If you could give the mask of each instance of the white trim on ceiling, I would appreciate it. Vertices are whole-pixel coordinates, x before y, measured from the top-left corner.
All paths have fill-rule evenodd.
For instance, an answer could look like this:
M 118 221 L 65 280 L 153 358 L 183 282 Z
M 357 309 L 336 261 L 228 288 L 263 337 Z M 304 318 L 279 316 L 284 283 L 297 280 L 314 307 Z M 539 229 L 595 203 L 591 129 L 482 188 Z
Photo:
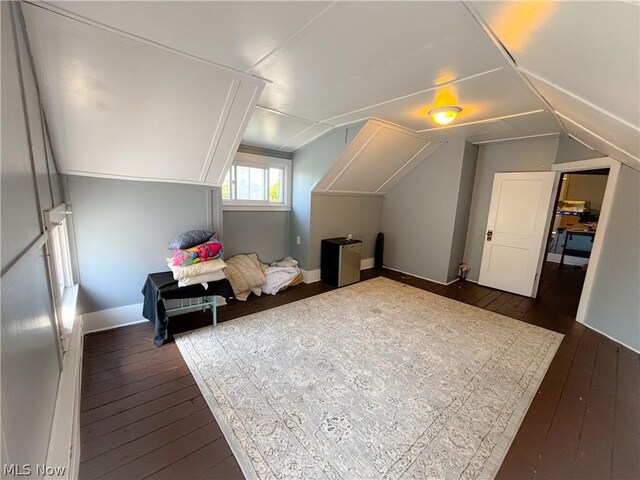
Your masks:
M 357 158 L 373 139 L 377 134 L 384 126 L 378 125 L 374 131 L 347 163 L 334 178 L 330 183 L 324 190 L 326 191 L 330 190 L 333 185 L 342 175 L 353 162 Z
M 313 23 L 328 10 L 338 2 L 335 0 L 327 6 L 283 41 L 269 52 L 262 57 L 249 68 L 245 73 L 250 74 L 254 70 L 262 63 L 272 56 L 281 49 L 294 38 Z
M 219 186 L 212 183 L 201 182 L 197 180 L 170 178 L 150 177 L 146 176 L 144 177 L 132 175 L 116 174 L 108 174 L 99 172 L 95 172 L 87 170 L 72 170 L 67 169 L 64 173 L 66 175 L 71 175 L 87 177 L 103 178 L 117 180 L 139 181 L 144 182 L 176 183 L 204 186 Z
M 425 145 L 404 164 L 392 175 L 374 192 L 378 193 L 401 172 L 410 164 L 412 163 L 414 159 L 418 157 L 426 148 L 434 143 L 430 141 Z M 386 193 L 385 191 L 381 193 Z
M 552 88 L 590 107 L 614 120 L 615 120 L 639 132 L 640 132 L 640 127 L 629 122 L 602 108 L 583 98 L 560 86 L 543 77 L 540 76 L 522 67 L 517 67 L 520 71 L 526 75 L 534 78 Z
M 533 135 L 514 137 L 498 139 L 482 141 L 470 142 L 476 145 L 482 145 L 494 143 L 506 142 L 522 140 L 526 139 L 530 139 L 550 137 L 559 137 L 561 133 L 553 132 L 551 133 L 539 134 Z
M 306 132 L 312 128 L 317 126 L 321 124 L 312 124 L 295 135 L 287 140 L 276 148 L 276 150 L 281 150 L 295 139 Z M 325 131 L 315 136 L 310 140 L 304 143 L 303 145 L 317 138 L 321 135 L 327 131 L 326 129 Z M 334 127 L 328 126 L 325 128 L 331 129 Z
M 512 118 L 545 112 L 545 109 L 540 109 L 519 113 L 506 115 L 492 118 L 469 122 L 457 124 L 431 128 L 417 131 L 417 133 L 424 133 L 434 131 L 440 131 L 460 127 L 478 124 L 491 123 L 496 122 L 507 119 Z
M 530 81 L 520 70 L 515 60 L 506 49 L 492 29 L 475 8 L 469 0 L 461 0 L 462 5 L 466 8 L 469 13 L 482 29 L 493 44 L 513 70 L 530 90 L 543 104 L 549 111 L 554 112 L 553 108 L 543 95 L 540 94 Z M 564 125 L 560 119 L 554 113 L 554 117 L 564 134 L 568 134 Z
M 334 125 L 324 123 L 320 121 L 305 118 L 294 115 L 284 112 L 277 110 L 273 108 L 257 104 L 256 107 L 264 110 L 273 114 L 290 118 L 297 120 L 302 121 L 316 125 L 321 125 L 329 127 L 333 127 Z
M 253 78 L 254 81 L 260 81 L 270 83 L 274 82 L 254 74 L 249 74 L 239 69 L 194 55 L 146 38 L 107 25 L 69 11 L 44 1 L 35 2 L 31 0 L 23 0 L 28 4 L 67 18 L 117 35 L 122 36 L 147 45 L 202 63 L 217 67 L 224 70 L 232 72 L 246 78 Z
M 595 151 L 597 150 L 586 143 L 575 136 L 571 134 L 567 135 L 572 139 L 578 142 L 587 148 L 593 151 Z
M 504 67 L 498 67 L 491 69 L 475 74 L 434 85 L 426 89 L 384 101 L 349 112 L 325 119 L 322 122 L 326 122 L 337 119 L 367 110 L 415 96 L 439 89 L 451 86 L 492 73 L 502 70 Z
M 233 78 L 230 83 L 228 92 L 218 120 L 216 124 L 210 144 L 201 172 L 199 179 L 201 182 L 205 181 L 207 175 L 214 157 L 225 124 L 230 112 L 240 85 L 240 82 L 235 78 Z
M 556 110 L 553 112 L 564 120 L 569 122 L 588 133 L 592 136 L 605 143 L 618 151 L 631 158 L 640 163 L 640 158 L 635 156 L 623 149 L 617 146 L 611 142 L 605 139 L 601 136 L 595 133 L 591 130 L 572 119 L 566 115 Z M 637 170 L 639 169 L 636 167 L 634 168 Z

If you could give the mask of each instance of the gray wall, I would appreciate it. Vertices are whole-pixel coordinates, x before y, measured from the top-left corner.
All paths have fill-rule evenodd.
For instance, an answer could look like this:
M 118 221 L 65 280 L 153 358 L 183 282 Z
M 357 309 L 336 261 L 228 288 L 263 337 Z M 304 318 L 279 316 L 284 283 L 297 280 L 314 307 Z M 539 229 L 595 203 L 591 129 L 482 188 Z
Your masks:
M 347 145 L 362 127 L 365 122 L 347 127 L 336 128 L 326 135 L 312 142 L 306 146 L 294 152 L 292 172 L 292 204 L 290 234 L 290 255 L 298 260 L 301 268 L 306 270 L 310 269 L 310 239 L 311 190 L 318 181 L 335 161 Z M 296 236 L 301 236 L 301 245 L 296 245 Z
M 168 255 L 168 243 L 178 234 L 189 229 L 210 229 L 220 232 L 222 223 L 220 190 L 202 186 L 104 179 L 68 175 L 65 180 L 74 220 L 80 278 L 79 314 L 141 303 L 143 298 L 140 292 L 148 273 L 168 270 L 165 259 Z
M 458 266 L 463 262 L 470 212 L 476 168 L 477 163 L 478 147 L 466 142 L 463 156 L 463 160 L 454 227 L 447 279 L 448 282 L 456 278 L 458 273 Z
M 478 281 L 492 189 L 494 174 L 498 172 L 533 171 L 548 171 L 555 162 L 559 138 L 532 140 L 480 146 L 478 156 L 465 250 L 464 259 L 471 267 L 468 279 Z
M 635 349 L 640 351 L 640 173 L 626 166 L 622 165 L 615 197 L 613 203 L 591 296 L 585 315 L 585 323 Z
M 590 159 L 599 158 L 603 156 L 603 155 L 588 148 L 571 138 L 565 137 L 559 139 L 555 162 L 556 163 L 562 163 Z
M 260 260 L 265 263 L 270 263 L 279 260 L 288 255 L 289 249 L 289 228 L 290 212 L 268 211 L 226 211 L 223 213 L 225 258 L 241 253 L 249 253 L 256 252 Z
M 1 263 L 2 267 L 1 322 L 1 381 L 2 463 L 45 463 L 48 446 L 60 372 L 59 345 L 45 248 L 40 248 L 28 254 L 29 246 L 44 233 L 40 222 L 42 210 L 58 204 L 62 200 L 54 163 L 46 154 L 47 148 L 40 117 L 40 103 L 23 31 L 17 18 L 12 22 L 11 10 L 19 8 L 19 3 L 1 2 L 1 116 Z M 19 61 L 14 40 L 14 32 L 18 39 Z
M 373 258 L 377 233 L 381 232 L 381 225 L 383 196 L 334 195 L 318 194 L 312 194 L 311 207 L 311 219 L 310 236 L 311 240 L 309 270 L 320 269 L 320 261 L 321 239 L 342 236 L 347 236 L 350 232 L 355 238 L 363 241 L 362 250 L 362 259 Z
M 474 166 L 472 145 L 465 156 L 466 144 L 463 140 L 442 145 L 414 169 L 410 175 L 402 179 L 384 198 L 382 218 L 382 230 L 385 236 L 384 264 L 389 267 L 443 283 L 449 278 L 450 263 L 453 257 L 455 224 L 458 216 L 466 217 L 468 213 L 463 208 L 468 202 L 470 177 Z M 461 228 L 459 225 L 457 242 L 461 242 Z

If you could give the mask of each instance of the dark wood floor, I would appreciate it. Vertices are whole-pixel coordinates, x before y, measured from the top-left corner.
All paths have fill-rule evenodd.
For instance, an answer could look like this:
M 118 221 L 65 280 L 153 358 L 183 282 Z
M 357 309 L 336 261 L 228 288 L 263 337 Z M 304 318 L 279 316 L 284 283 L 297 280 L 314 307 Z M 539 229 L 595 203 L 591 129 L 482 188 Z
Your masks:
M 365 271 L 363 277 L 383 275 L 407 284 L 565 334 L 564 339 L 497 475 L 498 479 L 640 479 L 640 356 L 574 321 L 584 274 L 580 269 L 547 264 L 543 272 L 540 297 L 534 300 L 465 282 L 444 286 L 392 271 Z M 152 325 L 146 323 L 85 336 L 84 350 L 81 425 L 81 478 L 139 479 L 144 478 L 205 478 L 228 479 L 241 478 L 242 474 L 216 422 L 174 343 L 157 348 L 152 343 Z M 315 283 L 291 288 L 274 296 L 252 297 L 246 302 L 232 302 L 219 309 L 219 320 L 224 321 L 278 306 L 331 290 L 327 284 Z M 209 325 L 210 315 L 196 313 L 182 316 L 172 322 L 172 333 Z

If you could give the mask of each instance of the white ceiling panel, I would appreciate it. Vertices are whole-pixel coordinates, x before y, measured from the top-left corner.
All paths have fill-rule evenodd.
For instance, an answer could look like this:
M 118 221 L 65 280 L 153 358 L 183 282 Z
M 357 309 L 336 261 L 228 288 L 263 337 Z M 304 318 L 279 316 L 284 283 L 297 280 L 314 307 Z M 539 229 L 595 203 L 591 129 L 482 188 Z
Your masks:
M 248 76 L 184 57 L 68 18 L 33 5 L 25 4 L 24 11 L 36 65 L 43 88 L 44 105 L 49 118 L 53 144 L 63 173 L 184 182 L 201 182 L 207 171 L 217 171 L 237 149 L 241 136 L 263 86 L 263 82 Z
M 568 90 L 574 94 L 635 125 L 640 125 L 640 8 L 638 2 L 623 2 L 550 1 L 546 2 L 473 2 L 474 6 L 515 59 L 518 65 Z
M 324 10 L 331 2 L 312 1 L 306 2 L 222 1 L 57 1 L 49 3 L 54 6 L 103 24 L 214 62 L 245 71 L 285 41 L 299 29 Z
M 358 109 L 423 90 L 442 83 L 505 65 L 505 61 L 460 2 L 338 2 L 255 69 L 257 74 L 274 82 L 265 89 L 259 104 L 304 118 L 324 120 Z
M 594 150 L 617 160 L 640 172 L 640 159 L 631 156 L 621 151 L 613 145 L 607 140 L 586 130 L 578 125 L 567 120 L 563 120 L 567 132 L 573 137 Z
M 313 126 L 315 122 L 308 121 L 287 116 L 262 108 L 258 107 L 254 112 L 250 122 L 245 132 L 242 143 L 276 149 L 286 143 L 287 141 Z
M 530 78 L 533 85 L 557 111 L 563 113 L 598 135 L 603 137 L 621 149 L 636 157 L 640 157 L 640 129 L 632 127 L 613 118 L 567 94 L 560 91 L 534 78 Z
M 339 192 L 385 193 L 392 180 L 407 173 L 424 159 L 434 149 L 426 150 L 432 143 L 427 138 L 400 127 L 376 120 L 371 120 L 366 123 L 315 187 L 313 191 Z
M 488 122 L 466 125 L 444 127 L 437 130 L 426 132 L 430 136 L 440 141 L 455 141 L 463 138 L 470 142 L 476 142 L 551 134 L 561 134 L 560 126 L 551 113 L 546 111 L 539 111 L 535 113 Z
M 518 78 L 516 73 L 506 68 L 488 74 L 479 76 L 452 86 L 405 98 L 333 120 L 337 124 L 347 123 L 368 116 L 382 119 L 416 131 L 423 131 L 431 129 L 440 130 L 428 115 L 428 111 L 436 106 L 458 105 L 464 108 L 455 121 L 455 125 L 484 120 L 509 115 L 542 109 L 541 103 L 524 83 Z
M 315 124 L 310 127 L 299 134 L 289 139 L 277 149 L 279 150 L 291 152 L 314 140 L 330 130 L 330 127 L 320 124 Z

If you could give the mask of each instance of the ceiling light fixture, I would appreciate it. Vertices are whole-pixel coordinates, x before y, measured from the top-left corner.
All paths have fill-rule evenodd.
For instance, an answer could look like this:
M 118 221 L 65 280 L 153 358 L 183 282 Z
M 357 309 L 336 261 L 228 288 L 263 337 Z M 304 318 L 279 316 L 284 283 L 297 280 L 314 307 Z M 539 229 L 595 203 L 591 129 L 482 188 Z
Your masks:
M 442 126 L 447 125 L 453 121 L 462 110 L 462 107 L 452 106 L 446 106 L 433 109 L 428 112 L 434 122 L 435 123 Z

